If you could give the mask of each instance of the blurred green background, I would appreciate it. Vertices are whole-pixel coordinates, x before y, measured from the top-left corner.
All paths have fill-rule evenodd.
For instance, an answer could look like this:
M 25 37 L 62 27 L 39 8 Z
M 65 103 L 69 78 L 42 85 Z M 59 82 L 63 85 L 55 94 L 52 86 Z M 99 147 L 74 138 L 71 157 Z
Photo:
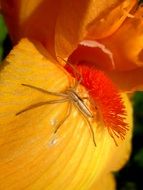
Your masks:
M 115 174 L 117 181 L 117 190 L 143 190 L 143 93 L 141 92 L 136 92 L 132 98 L 132 100 L 134 111 L 134 132 L 132 142 L 133 140 L 133 146 L 132 153 L 130 159 L 124 168 L 117 173 Z M 6 26 L 5 27 L 4 21 L 2 15 L 0 15 L 0 61 L 6 56 L 12 47 Z
M 4 42 L 6 38 L 7 34 L 7 29 L 5 25 L 4 21 L 2 17 L 2 15 L 0 15 L 0 61 L 1 61 L 4 55 Z

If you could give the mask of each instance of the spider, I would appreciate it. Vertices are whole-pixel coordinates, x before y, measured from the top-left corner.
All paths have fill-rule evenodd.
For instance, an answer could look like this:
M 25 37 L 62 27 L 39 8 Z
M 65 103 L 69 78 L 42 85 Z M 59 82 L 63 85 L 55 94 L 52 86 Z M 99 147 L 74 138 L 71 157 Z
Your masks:
M 54 131 L 54 133 L 55 135 L 63 123 L 67 120 L 71 113 L 71 108 L 73 104 L 81 114 L 86 121 L 89 127 L 92 137 L 94 145 L 96 146 L 95 137 L 93 129 L 91 124 L 89 120 L 89 117 L 91 120 L 94 116 L 88 106 L 85 104 L 84 99 L 89 99 L 86 97 L 80 97 L 78 93 L 77 92 L 77 88 L 80 83 L 81 83 L 82 78 L 81 76 L 77 77 L 80 79 L 78 80 L 76 80 L 76 76 L 75 79 L 75 83 L 73 87 L 69 87 L 62 92 L 53 92 L 43 89 L 39 87 L 28 84 L 21 84 L 21 85 L 41 92 L 44 93 L 55 96 L 60 97 L 60 99 L 48 101 L 39 102 L 31 105 L 23 109 L 16 113 L 16 115 L 19 115 L 29 110 L 48 104 L 55 104 L 67 102 L 69 103 L 68 106 L 66 114 L 62 120 L 58 123 Z M 76 72 L 75 76 L 78 74 L 79 75 L 81 75 L 80 74 L 75 71 Z M 76 69 L 72 67 L 74 71 Z

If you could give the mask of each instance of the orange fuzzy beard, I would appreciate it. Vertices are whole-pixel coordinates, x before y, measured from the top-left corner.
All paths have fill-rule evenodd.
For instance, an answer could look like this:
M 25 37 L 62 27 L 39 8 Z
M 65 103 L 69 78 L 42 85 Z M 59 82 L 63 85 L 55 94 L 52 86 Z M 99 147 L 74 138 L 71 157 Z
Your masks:
M 84 63 L 81 64 L 77 65 L 75 68 L 78 73 L 81 74 L 82 79 L 81 83 L 87 90 L 92 101 L 91 103 L 92 105 L 94 101 L 94 108 L 96 107 L 99 111 L 101 118 L 100 120 L 104 122 L 104 124 L 107 128 L 110 135 L 114 140 L 115 144 L 118 145 L 116 141 L 115 136 L 123 140 L 124 139 L 128 129 L 128 125 L 127 124 L 124 120 L 126 115 L 125 107 L 122 100 L 121 96 L 118 90 L 114 84 L 112 82 L 102 71 L 95 69 L 95 67 L 92 67 Z M 80 79 L 75 75 L 75 71 L 68 64 L 64 67 L 78 80 Z

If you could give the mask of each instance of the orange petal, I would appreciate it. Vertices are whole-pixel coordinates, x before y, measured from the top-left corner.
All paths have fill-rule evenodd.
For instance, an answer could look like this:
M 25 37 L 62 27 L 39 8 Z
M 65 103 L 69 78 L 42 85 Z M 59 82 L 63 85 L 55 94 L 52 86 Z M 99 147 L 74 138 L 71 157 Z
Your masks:
M 97 41 L 89 40 L 84 40 L 78 48 L 71 57 L 74 61 L 86 60 L 90 62 L 94 63 L 95 66 L 104 69 L 111 69 L 120 70 L 122 71 L 135 69 L 143 65 L 143 29 L 142 31 L 143 25 L 142 15 L 143 13 L 143 8 L 139 7 L 134 16 L 134 17 L 126 19 L 126 20 L 116 32 L 106 38 L 101 39 Z M 79 47 L 82 45 L 84 47 Z
M 73 51 L 77 46 L 80 41 L 82 41 L 85 36 L 87 32 L 87 25 L 90 23 L 104 11 L 108 9 L 119 1 L 115 0 L 107 0 L 109 1 L 101 0 L 77 0 L 73 0 L 69 2 L 64 0 L 61 5 L 60 9 L 60 13 L 57 19 L 57 22 L 55 36 L 55 46 L 57 55 L 58 55 L 62 57 L 68 57 Z
M 76 63 L 82 61 L 86 61 L 93 65 L 97 68 L 101 69 L 107 72 L 114 81 L 114 82 L 118 84 L 121 89 L 126 91 L 137 90 L 141 90 L 143 86 L 143 79 L 142 75 L 143 69 L 142 70 L 143 62 L 143 32 L 142 27 L 143 29 L 143 24 L 141 16 L 143 12 L 143 8 L 141 6 L 136 12 L 133 18 L 128 18 L 116 32 L 107 38 L 101 39 L 97 41 L 89 40 L 85 40 L 79 44 L 78 48 L 75 50 L 69 58 L 69 62 Z
M 143 68 L 136 68 L 138 69 L 134 69 L 129 71 L 115 71 L 107 72 L 107 73 L 114 82 L 115 83 L 118 85 L 121 90 L 125 92 L 129 92 L 138 90 L 140 90 L 138 91 L 143 90 Z
M 119 1 L 117 5 L 116 3 L 116 6 L 112 6 L 110 9 L 110 10 L 105 11 L 91 23 L 89 25 L 87 28 L 88 32 L 86 38 L 87 39 L 91 39 L 89 40 L 96 39 L 96 40 L 99 39 L 104 38 L 110 35 L 116 31 L 121 25 L 127 17 L 132 17 L 131 13 L 130 15 L 129 13 L 133 7 L 134 7 L 137 2 L 137 0 L 126 0 L 122 2 Z
M 69 87 L 69 77 L 67 74 L 58 63 L 53 62 L 49 55 L 46 57 L 41 54 L 38 50 L 39 49 L 43 51 L 38 44 L 34 45 L 26 39 L 23 40 L 14 48 L 1 66 L 1 74 L 0 87 L 1 91 L 0 96 L 0 176 L 1 188 L 6 190 L 15 189 L 37 189 L 58 190 L 58 188 L 71 190 L 76 189 L 89 189 L 93 183 L 96 183 L 100 177 L 107 173 L 107 174 L 119 167 L 119 160 L 124 158 L 126 150 L 126 146 L 130 145 L 130 138 L 128 138 L 132 130 L 130 130 L 126 140 L 121 142 L 119 147 L 115 146 L 105 127 L 97 124 L 96 122 L 91 122 L 95 132 L 97 147 L 94 146 L 87 124 L 77 109 L 72 105 L 72 111 L 69 117 L 61 127 L 58 133 L 54 137 L 53 132 L 55 124 L 59 122 L 67 112 L 67 103 L 54 104 L 42 106 L 28 111 L 22 114 L 16 116 L 17 112 L 30 105 L 42 101 L 52 100 L 56 97 L 20 85 L 24 83 L 31 84 L 46 89 L 57 92 L 64 91 L 66 87 Z M 132 126 L 132 118 L 131 107 L 128 100 L 125 96 L 124 98 L 127 110 L 127 121 L 130 127 Z M 117 162 L 115 162 L 116 158 L 115 155 L 117 155 Z M 121 150 L 123 146 L 125 151 Z M 114 160 L 114 164 L 112 164 L 112 160 Z
M 122 91 L 127 92 L 138 90 L 142 90 L 143 88 L 143 76 L 142 78 L 143 69 L 142 67 L 134 68 L 130 70 L 124 69 L 126 70 L 121 71 L 117 69 L 115 65 L 116 63 L 113 54 L 110 49 L 106 48 L 106 46 L 95 41 L 90 41 L 85 40 L 87 41 L 83 41 L 78 47 L 71 55 L 68 60 L 69 62 L 73 64 L 77 64 L 79 62 L 85 61 L 89 63 L 87 64 L 93 65 L 98 69 L 104 70 L 106 74 L 110 75 L 109 76 L 113 81 Z M 126 64 L 128 63 L 129 65 L 128 61 L 127 63 L 123 62 Z
M 20 38 L 27 36 L 28 37 L 33 38 L 43 43 L 47 49 L 51 51 L 52 54 L 54 54 L 54 43 L 55 27 L 58 13 L 60 5 L 60 1 L 42 0 L 11 0 L 1 0 L 2 9 L 3 11 L 4 17 L 7 23 L 10 33 L 11 36 L 14 42 L 18 42 Z
M 114 59 L 115 65 L 115 69 L 118 70 L 129 70 L 137 68 L 139 66 L 143 66 L 143 28 L 143 21 L 142 17 L 143 13 L 143 8 L 141 7 L 140 7 L 135 14 L 133 18 L 128 18 L 118 30 L 112 35 L 107 38 L 106 38 L 99 40 L 99 42 L 112 52 Z
M 98 41 L 84 40 L 79 44 L 77 49 L 69 56 L 68 61 L 73 64 L 77 64 L 79 62 L 84 61 L 89 63 L 87 64 L 91 64 L 93 65 L 97 68 L 99 68 L 103 70 L 110 70 L 114 69 L 115 65 L 112 52 L 108 49 L 102 44 L 97 42 Z
M 5 0 L 1 0 L 2 7 L 4 15 L 10 31 L 12 37 L 14 41 L 18 41 L 21 37 L 26 36 L 37 40 L 43 43 L 43 44 L 53 55 L 55 54 L 61 57 L 68 57 L 71 52 L 76 48 L 78 43 L 82 40 L 86 33 L 86 26 L 90 23 L 101 13 L 119 2 L 119 0 L 107 0 L 109 1 L 101 0 L 96 1 L 92 0 L 74 0 L 70 1 L 62 0 L 58 0 L 54 1 L 50 0 Z

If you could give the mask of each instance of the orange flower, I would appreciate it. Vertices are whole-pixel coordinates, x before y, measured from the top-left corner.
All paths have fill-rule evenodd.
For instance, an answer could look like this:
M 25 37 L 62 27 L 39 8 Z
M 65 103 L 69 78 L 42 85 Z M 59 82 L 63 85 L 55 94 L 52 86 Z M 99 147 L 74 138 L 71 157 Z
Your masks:
M 92 185 L 102 190 L 107 186 L 114 187 L 110 172 L 118 170 L 126 161 L 130 152 L 130 145 L 132 122 L 132 116 L 131 106 L 126 95 L 122 95 L 125 103 L 127 112 L 126 121 L 129 125 L 130 129 L 124 141 L 118 141 L 119 145 L 117 148 L 107 130 L 102 123 L 92 122 L 97 146 L 95 148 L 87 123 L 75 106 L 72 106 L 72 111 L 68 119 L 63 123 L 58 132 L 54 135 L 54 128 L 63 118 L 66 114 L 67 110 L 68 102 L 56 104 L 49 104 L 27 111 L 24 113 L 17 115 L 18 112 L 30 105 L 38 103 L 57 99 L 58 98 L 21 85 L 22 83 L 37 86 L 50 91 L 60 92 L 69 86 L 70 80 L 73 84 L 73 79 L 48 55 L 44 56 L 45 52 L 38 44 L 34 44 L 24 39 L 13 49 L 2 65 L 1 71 L 0 90 L 1 88 L 0 99 L 0 128 L 1 132 L 0 149 L 0 185 L 1 189 L 35 189 L 39 190 L 44 188 L 50 190 L 62 189 L 91 189 Z M 77 89 L 82 90 L 81 85 Z M 100 185 L 99 180 L 103 181 Z M 105 181 L 102 180 L 104 176 Z M 81 93 L 84 95 L 84 91 Z
M 127 160 L 130 152 L 130 145 L 132 122 L 132 115 L 131 106 L 127 97 L 121 92 L 142 88 L 143 80 L 141 76 L 142 70 L 142 20 L 141 16 L 142 12 L 142 8 L 137 8 L 137 0 L 124 0 L 118 1 L 114 0 L 104 1 L 85 0 L 79 1 L 73 0 L 69 2 L 63 0 L 59 1 L 21 0 L 1 0 L 1 4 L 3 11 L 13 42 L 18 42 L 23 36 L 30 39 L 23 39 L 12 51 L 5 61 L 1 73 L 1 91 L 0 100 L 1 104 L 0 113 L 1 120 L 0 127 L 2 139 L 0 153 L 2 151 L 0 176 L 2 189 L 42 189 L 55 190 L 59 188 L 68 190 L 81 189 L 99 189 L 103 190 L 110 186 L 111 190 L 115 188 L 113 177 L 110 172 L 119 170 Z M 94 131 L 97 146 L 95 148 L 89 131 L 87 121 L 82 116 L 81 112 L 73 106 L 69 117 L 60 127 L 60 129 L 53 140 L 53 131 L 52 126 L 62 120 L 67 111 L 67 102 L 58 104 L 49 104 L 32 109 L 16 116 L 16 114 L 30 105 L 45 101 L 55 101 L 52 96 L 21 85 L 26 84 L 36 86 L 50 91 L 59 92 L 63 91 L 70 86 L 69 81 L 73 82 L 74 79 L 58 64 L 62 59 L 66 59 L 84 76 L 83 66 L 87 66 L 90 70 L 91 74 L 86 75 L 81 82 L 84 86 L 78 85 L 78 92 L 80 96 L 90 95 L 90 98 L 97 103 L 97 111 L 95 107 L 91 109 L 96 116 L 95 120 L 90 120 Z M 123 131 L 116 127 L 114 136 L 123 135 L 125 140 L 118 140 L 119 147 L 116 147 L 107 129 L 111 128 L 115 130 L 115 124 L 119 125 L 120 121 Z M 92 94 L 85 92 L 91 87 L 91 79 L 93 79 Z M 125 137 L 126 128 L 124 128 L 125 122 L 129 127 L 129 131 Z M 125 114 L 125 121 L 121 122 L 124 118 L 118 116 L 121 113 Z M 110 107 L 108 104 L 117 99 L 118 101 Z M 97 81 L 93 76 L 93 71 L 97 73 Z M 111 80 L 114 81 L 119 90 L 112 84 Z M 108 115 L 111 109 L 116 111 Z M 90 85 L 87 84 L 91 75 Z M 126 107 L 126 113 L 121 112 Z M 125 106 L 121 107 L 123 101 Z M 119 120 L 114 119 L 116 116 Z M 70 72 L 75 75 L 73 71 Z
M 143 81 L 142 76 L 142 38 L 143 34 L 142 29 L 142 15 L 143 9 L 137 5 L 138 1 L 136 0 L 122 0 L 96 1 L 93 0 L 89 1 L 85 0 L 79 1 L 73 0 L 67 3 L 65 0 L 59 1 L 25 0 L 1 0 L 1 4 L 6 21 L 8 25 L 11 36 L 14 42 L 16 42 L 23 37 L 28 37 L 40 41 L 52 55 L 59 56 L 63 58 L 67 58 L 72 55 L 73 62 L 83 60 L 91 62 L 100 68 L 105 70 L 117 85 L 118 84 L 122 90 L 133 90 L 142 88 Z M 72 54 L 74 50 L 76 50 L 73 56 Z M 111 69 L 114 64 L 115 69 Z M 107 72 L 108 68 L 110 71 Z M 84 41 L 84 43 L 80 42 Z

